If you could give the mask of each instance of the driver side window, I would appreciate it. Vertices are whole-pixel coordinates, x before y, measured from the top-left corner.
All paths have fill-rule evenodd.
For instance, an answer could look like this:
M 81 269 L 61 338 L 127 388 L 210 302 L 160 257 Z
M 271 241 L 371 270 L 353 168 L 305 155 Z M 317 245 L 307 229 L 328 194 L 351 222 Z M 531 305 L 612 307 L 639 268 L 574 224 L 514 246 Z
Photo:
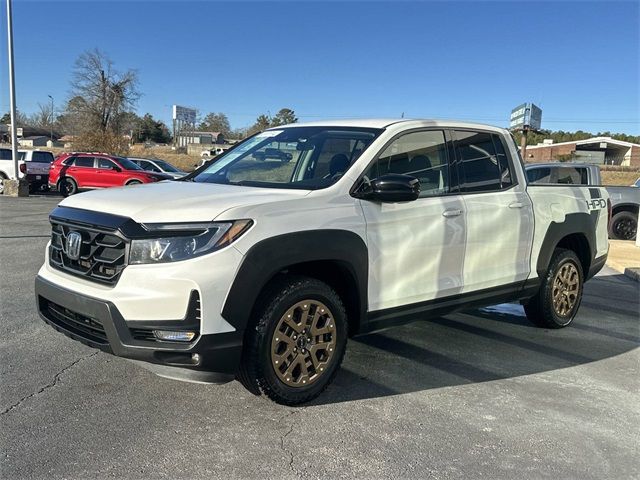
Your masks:
M 370 180 L 387 174 L 405 174 L 419 179 L 421 187 L 420 197 L 436 196 L 449 192 L 449 170 L 444 132 L 439 130 L 424 131 L 408 133 L 394 140 L 380 155 L 375 163 L 369 168 L 365 174 Z

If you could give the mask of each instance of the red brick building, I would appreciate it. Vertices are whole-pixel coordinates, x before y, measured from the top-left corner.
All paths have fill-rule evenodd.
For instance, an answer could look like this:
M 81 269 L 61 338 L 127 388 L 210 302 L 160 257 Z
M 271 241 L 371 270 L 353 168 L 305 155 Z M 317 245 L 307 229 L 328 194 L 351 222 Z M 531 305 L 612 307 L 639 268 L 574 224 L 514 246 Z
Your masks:
M 601 164 L 631 166 L 640 166 L 640 144 L 636 144 L 613 139 L 609 137 L 595 137 L 590 139 L 567 142 L 555 143 L 551 140 L 546 140 L 541 144 L 533 146 L 527 146 L 525 162 L 545 162 L 563 160 L 573 160 L 583 162 Z

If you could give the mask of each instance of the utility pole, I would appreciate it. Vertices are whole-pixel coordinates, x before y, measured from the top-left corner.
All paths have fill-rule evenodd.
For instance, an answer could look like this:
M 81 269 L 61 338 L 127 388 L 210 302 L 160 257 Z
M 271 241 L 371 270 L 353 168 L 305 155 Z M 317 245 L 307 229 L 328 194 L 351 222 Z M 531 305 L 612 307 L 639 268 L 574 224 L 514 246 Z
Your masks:
M 15 179 L 18 180 L 19 172 L 17 145 L 17 118 L 16 111 L 15 88 L 14 58 L 13 49 L 12 7 L 12 0 L 7 0 L 7 16 L 8 38 L 8 54 L 9 76 L 10 98 L 11 138 L 12 150 L 12 154 L 14 166 Z
M 526 163 L 526 156 L 527 140 L 528 128 L 527 126 L 523 126 L 521 140 L 521 153 L 522 158 Z
M 53 133 L 54 113 L 54 101 L 52 95 L 48 95 L 48 96 L 51 100 L 51 107 L 50 128 L 50 135 L 51 147 L 53 147 Z

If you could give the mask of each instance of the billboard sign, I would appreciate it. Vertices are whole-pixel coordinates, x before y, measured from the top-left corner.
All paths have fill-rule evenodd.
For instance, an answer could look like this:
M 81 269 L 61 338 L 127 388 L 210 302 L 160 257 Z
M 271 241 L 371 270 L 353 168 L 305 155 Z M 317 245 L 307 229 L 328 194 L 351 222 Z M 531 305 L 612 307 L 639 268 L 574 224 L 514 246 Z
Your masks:
M 196 110 L 194 109 L 177 105 L 173 105 L 173 113 L 172 117 L 174 121 L 175 120 L 181 121 L 186 123 L 195 124 L 196 122 Z
M 540 130 L 541 126 L 542 109 L 531 103 L 525 103 L 516 107 L 511 112 L 509 128 L 526 128 L 534 130 Z

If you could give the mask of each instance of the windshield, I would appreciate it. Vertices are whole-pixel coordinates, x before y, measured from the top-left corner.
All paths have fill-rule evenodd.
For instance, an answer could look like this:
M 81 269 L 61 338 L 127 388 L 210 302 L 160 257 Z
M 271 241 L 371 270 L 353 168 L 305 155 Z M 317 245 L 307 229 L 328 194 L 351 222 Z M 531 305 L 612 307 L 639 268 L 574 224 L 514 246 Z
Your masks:
M 222 155 L 204 170 L 191 179 L 196 182 L 283 188 L 316 189 L 324 188 L 336 182 L 380 133 L 379 129 L 335 127 L 291 127 L 278 130 L 268 130 L 249 138 L 228 152 Z
M 181 173 L 182 171 L 165 161 L 161 160 L 153 160 L 153 162 L 157 165 L 164 171 L 168 172 Z
M 143 170 L 142 168 L 132 161 L 126 158 L 122 157 L 114 157 L 117 161 L 124 169 L 129 170 Z

